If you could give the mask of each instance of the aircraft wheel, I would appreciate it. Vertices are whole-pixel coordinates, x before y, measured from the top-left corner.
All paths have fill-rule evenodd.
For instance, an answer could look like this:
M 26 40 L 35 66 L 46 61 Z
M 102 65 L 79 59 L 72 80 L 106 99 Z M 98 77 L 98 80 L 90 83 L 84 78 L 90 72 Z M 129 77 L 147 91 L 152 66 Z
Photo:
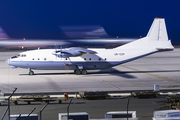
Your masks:
M 82 74 L 85 75 L 87 74 L 87 71 L 86 70 L 82 70 Z
M 80 75 L 81 73 L 81 71 L 80 70 L 76 70 L 76 75 Z
M 34 73 L 35 72 L 31 71 L 30 70 L 29 75 L 34 75 Z

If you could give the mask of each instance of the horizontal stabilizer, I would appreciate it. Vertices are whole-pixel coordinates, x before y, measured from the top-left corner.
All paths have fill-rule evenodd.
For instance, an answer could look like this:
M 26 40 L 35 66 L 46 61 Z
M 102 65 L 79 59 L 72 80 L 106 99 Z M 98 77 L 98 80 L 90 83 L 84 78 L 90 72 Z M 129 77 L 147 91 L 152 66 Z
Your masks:
M 174 48 L 155 48 L 159 51 L 170 51 L 174 50 Z

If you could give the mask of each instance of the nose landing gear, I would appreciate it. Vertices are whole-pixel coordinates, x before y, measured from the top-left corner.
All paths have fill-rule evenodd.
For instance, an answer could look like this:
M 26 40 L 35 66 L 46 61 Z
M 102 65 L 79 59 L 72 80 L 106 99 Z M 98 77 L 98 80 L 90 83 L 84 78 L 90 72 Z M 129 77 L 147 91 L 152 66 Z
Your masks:
M 29 75 L 34 75 L 34 73 L 29 67 Z

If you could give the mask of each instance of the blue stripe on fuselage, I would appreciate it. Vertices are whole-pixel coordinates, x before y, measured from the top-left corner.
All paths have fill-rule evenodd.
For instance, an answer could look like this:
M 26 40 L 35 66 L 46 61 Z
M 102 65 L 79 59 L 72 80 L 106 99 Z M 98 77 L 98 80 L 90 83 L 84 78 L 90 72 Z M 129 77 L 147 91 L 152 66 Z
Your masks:
M 9 64 L 10 66 L 14 66 L 22 68 L 41 69 L 39 70 L 64 70 L 67 66 L 69 70 L 73 70 L 77 69 L 77 66 L 75 65 L 82 65 L 84 69 L 88 70 L 89 69 L 104 69 L 114 66 L 113 64 L 118 64 L 119 62 L 118 63 L 116 62 L 111 63 L 107 62 L 73 62 L 51 61 L 52 62 L 46 61 L 10 61 Z

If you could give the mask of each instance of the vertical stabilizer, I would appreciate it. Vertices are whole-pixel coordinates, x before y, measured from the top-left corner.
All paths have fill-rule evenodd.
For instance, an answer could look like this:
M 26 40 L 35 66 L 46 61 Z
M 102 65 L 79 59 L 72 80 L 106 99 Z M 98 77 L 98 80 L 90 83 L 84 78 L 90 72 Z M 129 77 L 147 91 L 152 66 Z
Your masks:
M 147 37 L 150 39 L 148 40 L 155 41 L 168 41 L 168 37 L 166 27 L 164 18 L 155 18 L 152 25 L 151 26 L 151 27 L 147 35 Z

